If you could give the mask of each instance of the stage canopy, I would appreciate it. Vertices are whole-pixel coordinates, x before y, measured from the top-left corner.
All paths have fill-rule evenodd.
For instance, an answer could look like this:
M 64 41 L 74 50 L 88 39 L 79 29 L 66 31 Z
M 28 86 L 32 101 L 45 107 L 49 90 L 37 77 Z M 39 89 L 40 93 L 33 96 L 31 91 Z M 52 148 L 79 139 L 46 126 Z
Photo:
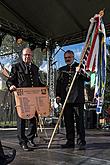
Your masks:
M 110 1 L 108 0 L 75 0 L 0 0 L 0 27 L 1 31 L 7 32 L 15 36 L 20 36 L 25 39 L 31 42 L 35 42 L 39 45 L 43 44 L 47 40 L 51 40 L 53 44 L 54 43 L 58 43 L 60 45 L 66 45 L 78 43 L 84 41 L 86 36 L 89 24 L 90 24 L 89 19 L 95 15 L 97 12 L 98 14 L 100 10 L 105 9 L 105 13 L 103 17 L 103 20 L 105 24 L 107 35 L 108 37 L 110 34 Z

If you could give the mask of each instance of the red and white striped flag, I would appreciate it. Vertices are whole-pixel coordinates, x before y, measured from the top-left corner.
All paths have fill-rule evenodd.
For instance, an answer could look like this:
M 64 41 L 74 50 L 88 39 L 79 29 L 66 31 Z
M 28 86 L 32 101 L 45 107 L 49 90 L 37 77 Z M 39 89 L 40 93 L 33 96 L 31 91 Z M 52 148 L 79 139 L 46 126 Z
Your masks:
M 95 78 L 96 78 L 95 88 L 95 92 L 94 96 L 97 97 L 97 110 L 100 106 L 100 110 L 101 110 L 103 102 L 104 94 L 106 79 L 106 38 L 104 25 L 102 19 L 102 17 L 104 13 L 104 11 L 100 11 L 100 13 L 95 15 L 94 17 L 90 19 L 91 24 L 90 25 L 87 36 L 85 44 L 85 47 L 87 44 L 87 46 L 83 61 L 85 70 L 91 72 L 95 72 L 96 74 Z

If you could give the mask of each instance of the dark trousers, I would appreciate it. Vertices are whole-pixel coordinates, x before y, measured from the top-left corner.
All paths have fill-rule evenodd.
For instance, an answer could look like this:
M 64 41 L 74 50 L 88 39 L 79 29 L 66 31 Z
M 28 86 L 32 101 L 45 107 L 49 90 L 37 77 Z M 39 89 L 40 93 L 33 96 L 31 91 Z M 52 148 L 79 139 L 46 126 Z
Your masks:
M 24 143 L 27 143 L 29 139 L 30 140 L 33 140 L 35 137 L 37 130 L 36 122 L 36 118 L 34 117 L 30 119 L 28 119 L 28 125 L 29 123 L 28 128 L 28 133 L 26 137 L 25 133 L 26 119 L 21 119 L 19 116 L 17 119 L 17 125 L 18 135 L 19 143 L 20 145 Z
M 0 140 L 0 161 L 4 156 L 4 154 L 1 142 Z
M 84 120 L 84 105 L 82 104 L 78 105 L 78 107 L 74 107 L 76 106 L 72 103 L 67 103 L 64 110 L 64 119 L 66 130 L 66 135 L 67 141 L 75 142 L 75 128 L 74 124 L 76 119 L 76 126 L 78 137 L 80 140 L 80 141 L 85 143 L 85 135 Z

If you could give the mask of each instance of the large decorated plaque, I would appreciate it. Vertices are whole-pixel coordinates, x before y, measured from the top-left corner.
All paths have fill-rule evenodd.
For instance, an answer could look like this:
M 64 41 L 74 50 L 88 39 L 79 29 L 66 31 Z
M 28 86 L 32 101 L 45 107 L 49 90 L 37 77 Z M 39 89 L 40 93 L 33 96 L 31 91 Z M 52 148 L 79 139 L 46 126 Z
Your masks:
M 15 90 L 14 93 L 15 97 L 16 105 L 17 112 L 20 118 L 27 119 L 29 119 L 35 116 L 36 112 L 37 112 L 38 115 L 46 117 L 47 116 L 49 116 L 50 112 L 50 103 L 49 98 L 48 91 L 47 87 L 28 87 L 26 88 L 17 88 L 16 92 Z

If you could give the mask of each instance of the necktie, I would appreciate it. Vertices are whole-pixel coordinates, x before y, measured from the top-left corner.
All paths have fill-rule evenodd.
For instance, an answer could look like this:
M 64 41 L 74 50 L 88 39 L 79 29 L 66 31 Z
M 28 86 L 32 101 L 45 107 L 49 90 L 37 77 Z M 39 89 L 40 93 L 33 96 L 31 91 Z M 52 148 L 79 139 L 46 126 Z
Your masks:
M 26 67 L 25 74 L 29 74 L 29 65 L 26 64 L 25 67 Z

